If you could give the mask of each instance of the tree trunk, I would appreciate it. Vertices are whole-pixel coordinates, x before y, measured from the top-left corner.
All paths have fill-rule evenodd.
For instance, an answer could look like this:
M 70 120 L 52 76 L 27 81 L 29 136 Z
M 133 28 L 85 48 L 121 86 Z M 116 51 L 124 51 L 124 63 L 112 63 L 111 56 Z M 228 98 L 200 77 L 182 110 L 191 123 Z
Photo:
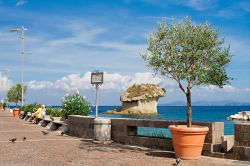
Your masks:
M 191 99 L 191 93 L 190 88 L 187 88 L 186 99 L 187 97 L 187 125 L 188 127 L 192 127 L 192 114 Z

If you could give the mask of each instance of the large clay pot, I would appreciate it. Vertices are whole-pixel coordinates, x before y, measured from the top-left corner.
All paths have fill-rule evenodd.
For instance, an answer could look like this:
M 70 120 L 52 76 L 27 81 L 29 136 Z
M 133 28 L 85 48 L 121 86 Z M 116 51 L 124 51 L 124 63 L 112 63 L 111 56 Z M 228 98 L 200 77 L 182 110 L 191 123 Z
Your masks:
M 192 126 L 191 128 L 186 126 L 187 125 L 170 125 L 169 128 L 170 132 L 171 130 L 173 144 L 174 146 L 175 154 L 177 158 L 186 159 L 198 159 L 201 155 L 202 150 L 204 143 L 205 137 L 207 133 L 209 130 L 209 128 L 205 126 Z
M 19 117 L 20 111 L 20 109 L 18 108 L 14 108 L 13 111 L 13 117 Z

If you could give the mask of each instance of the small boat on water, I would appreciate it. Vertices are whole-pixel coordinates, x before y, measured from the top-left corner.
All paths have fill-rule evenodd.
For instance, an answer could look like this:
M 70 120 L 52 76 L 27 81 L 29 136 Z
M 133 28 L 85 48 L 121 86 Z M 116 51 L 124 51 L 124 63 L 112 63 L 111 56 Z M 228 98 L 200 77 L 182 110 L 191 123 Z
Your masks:
M 239 112 L 237 114 L 231 115 L 228 117 L 226 118 L 229 120 L 245 120 L 250 121 L 250 111 L 243 111 Z

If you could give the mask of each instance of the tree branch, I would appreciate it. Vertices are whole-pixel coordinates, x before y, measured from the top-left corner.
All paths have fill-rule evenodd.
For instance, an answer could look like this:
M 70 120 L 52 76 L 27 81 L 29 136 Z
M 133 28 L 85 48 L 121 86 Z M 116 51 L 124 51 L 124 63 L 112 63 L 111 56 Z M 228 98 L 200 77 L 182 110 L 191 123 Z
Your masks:
M 172 76 L 172 78 L 178 82 L 180 90 L 181 89 L 186 95 L 186 92 L 181 83 L 180 80 L 175 77 L 174 76 L 171 72 L 167 72 Z

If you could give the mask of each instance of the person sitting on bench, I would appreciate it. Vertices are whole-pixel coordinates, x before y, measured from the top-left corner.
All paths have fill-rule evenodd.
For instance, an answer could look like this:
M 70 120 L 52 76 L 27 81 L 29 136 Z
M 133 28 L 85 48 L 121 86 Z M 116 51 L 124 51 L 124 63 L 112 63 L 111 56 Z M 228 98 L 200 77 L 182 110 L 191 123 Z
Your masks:
M 38 123 L 38 119 L 42 119 L 44 110 L 45 110 L 45 106 L 41 104 L 39 104 L 39 108 L 37 110 L 34 114 L 34 116 L 33 123 L 37 124 Z

